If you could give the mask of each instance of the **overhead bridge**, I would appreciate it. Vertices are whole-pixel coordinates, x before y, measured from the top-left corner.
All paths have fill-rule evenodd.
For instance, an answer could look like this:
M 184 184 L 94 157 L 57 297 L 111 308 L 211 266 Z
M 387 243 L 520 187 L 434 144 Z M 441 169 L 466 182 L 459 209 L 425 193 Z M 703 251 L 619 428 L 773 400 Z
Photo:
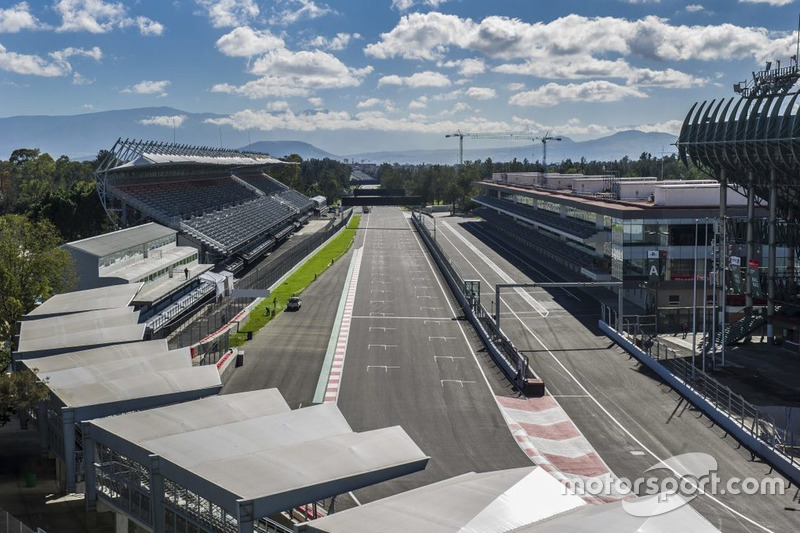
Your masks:
M 341 204 L 343 207 L 366 206 L 418 206 L 422 205 L 422 200 L 421 196 L 359 196 L 348 197 L 342 197 Z

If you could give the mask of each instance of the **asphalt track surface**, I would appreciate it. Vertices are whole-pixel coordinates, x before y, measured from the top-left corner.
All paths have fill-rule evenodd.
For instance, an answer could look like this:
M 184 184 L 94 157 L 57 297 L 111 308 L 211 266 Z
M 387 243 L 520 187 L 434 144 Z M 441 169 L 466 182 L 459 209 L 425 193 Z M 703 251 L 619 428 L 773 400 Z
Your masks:
M 718 474 L 724 481 L 732 477 L 761 479 L 780 476 L 763 463 L 751 460 L 750 454 L 704 416 L 686 404 L 678 395 L 611 342 L 597 328 L 599 304 L 584 292 L 564 289 L 534 289 L 524 294 L 509 290 L 502 295 L 501 325 L 517 347 L 529 356 L 531 366 L 544 378 L 549 393 L 553 395 L 616 475 L 634 480 L 659 460 L 690 452 L 704 452 L 713 456 L 719 463 Z M 481 296 L 485 306 L 494 301 L 494 284 L 510 282 L 578 281 L 564 278 L 533 258 L 530 251 L 522 249 L 493 232 L 487 224 L 476 219 L 441 217 L 437 219 L 437 241 L 464 277 L 481 280 Z M 792 533 L 800 531 L 800 505 L 797 500 L 798 491 L 785 481 L 785 495 L 699 495 L 690 504 L 719 529 L 726 532 L 770 531 Z
M 296 312 L 283 311 L 241 348 L 245 351 L 243 367 L 237 369 L 224 385 L 221 394 L 226 394 L 268 388 L 278 388 L 291 408 L 296 409 L 312 402 L 331 333 L 352 253 L 352 250 L 337 261 L 302 293 L 303 306 Z
M 408 220 L 398 208 L 378 207 L 362 218 L 356 246 L 363 245 L 363 253 L 337 405 L 356 432 L 399 424 L 431 459 L 425 471 L 358 491 L 355 496 L 363 503 L 471 471 L 486 471 L 532 465 L 512 437 L 484 377 L 468 323 L 457 319 L 457 309 L 447 288 Z

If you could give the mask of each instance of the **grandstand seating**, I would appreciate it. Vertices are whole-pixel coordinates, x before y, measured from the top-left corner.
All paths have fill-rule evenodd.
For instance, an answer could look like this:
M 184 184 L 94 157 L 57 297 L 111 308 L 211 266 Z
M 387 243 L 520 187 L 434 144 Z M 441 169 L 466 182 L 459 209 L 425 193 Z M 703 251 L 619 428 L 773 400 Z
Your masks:
M 502 209 L 508 212 L 518 215 L 534 222 L 554 228 L 583 239 L 590 237 L 599 231 L 593 224 L 572 218 L 562 217 L 559 214 L 541 209 L 535 209 L 531 206 L 489 196 L 479 196 L 474 199 L 484 204 Z
M 228 178 L 198 180 L 138 185 L 129 185 L 117 186 L 121 191 L 130 195 L 157 210 L 169 216 L 179 216 L 186 218 L 195 215 L 201 215 L 211 210 L 215 210 L 241 204 L 258 197 L 254 192 Z
M 288 189 L 278 195 L 281 199 L 287 202 L 301 212 L 307 211 L 313 208 L 313 202 L 306 196 L 292 189 Z
M 223 246 L 228 250 L 232 250 L 250 241 L 271 228 L 296 215 L 296 211 L 289 206 L 283 204 L 269 196 L 264 196 L 238 206 L 217 211 L 187 220 L 185 224 Z
M 539 247 L 565 259 L 584 267 L 590 268 L 594 267 L 594 257 L 589 253 L 556 237 L 552 237 L 540 231 L 524 232 L 522 227 L 508 216 L 500 214 L 488 208 L 480 208 L 474 212 L 493 225 L 497 227 L 505 234 L 513 238 L 527 247 L 534 248 Z
M 268 195 L 273 195 L 278 194 L 289 189 L 287 186 L 265 174 L 261 173 L 262 174 L 237 174 L 237 177 Z

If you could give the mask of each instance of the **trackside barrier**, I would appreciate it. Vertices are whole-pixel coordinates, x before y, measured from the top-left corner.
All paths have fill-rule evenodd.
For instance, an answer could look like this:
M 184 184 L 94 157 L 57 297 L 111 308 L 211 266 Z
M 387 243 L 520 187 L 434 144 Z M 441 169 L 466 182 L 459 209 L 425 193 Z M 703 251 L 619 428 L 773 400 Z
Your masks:
M 602 320 L 598 320 L 599 326 L 604 333 L 626 351 L 655 373 L 680 394 L 741 443 L 754 454 L 762 458 L 770 465 L 796 485 L 800 485 L 800 467 L 793 457 L 784 454 L 778 449 L 779 440 L 775 438 L 774 428 L 769 424 L 764 424 L 756 411 L 752 419 L 744 413 L 741 417 L 733 418 L 730 408 L 727 412 L 713 396 L 704 396 L 691 379 L 681 378 L 671 372 L 669 368 L 647 353 L 626 335 L 618 331 Z M 695 374 L 705 376 L 705 373 L 698 369 Z M 732 396 L 727 395 L 728 403 Z M 741 409 L 745 410 L 746 406 L 742 404 Z
M 412 222 L 444 277 L 469 321 L 477 332 L 495 362 L 501 369 L 509 380 L 526 396 L 542 396 L 545 391 L 544 382 L 536 376 L 531 374 L 528 365 L 519 363 L 526 360 L 512 345 L 502 332 L 495 331 L 489 332 L 475 312 L 464 294 L 463 281 L 446 258 L 436 242 L 431 237 L 425 225 L 418 219 L 416 214 L 412 213 Z M 498 347 L 499 342 L 503 350 Z

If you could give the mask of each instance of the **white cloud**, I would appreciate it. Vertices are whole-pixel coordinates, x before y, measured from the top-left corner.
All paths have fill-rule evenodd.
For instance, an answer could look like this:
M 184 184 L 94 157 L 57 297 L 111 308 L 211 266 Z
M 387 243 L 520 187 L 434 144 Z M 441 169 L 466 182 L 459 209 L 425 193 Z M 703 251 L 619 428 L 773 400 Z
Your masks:
M 308 100 L 309 104 L 317 108 L 321 107 L 325 104 L 324 103 L 323 99 L 319 97 L 309 97 Z
M 296 96 L 304 97 L 309 95 L 310 91 L 307 88 L 295 85 L 290 78 L 283 78 L 271 76 L 265 76 L 238 86 L 225 83 L 219 84 L 215 84 L 210 91 L 231 94 L 238 94 L 252 99 L 269 98 L 286 98 Z
M 283 4 L 289 4 L 289 7 L 278 12 L 277 17 L 277 22 L 286 25 L 292 24 L 300 20 L 309 20 L 321 17 L 336 12 L 327 5 L 322 3 L 318 3 L 313 0 L 283 0 Z
M 323 36 L 318 36 L 304 43 L 304 46 L 312 48 L 331 50 L 336 51 L 345 49 L 349 44 L 353 40 L 361 39 L 361 35 L 357 33 L 350 34 L 346 33 L 337 33 L 333 38 L 327 38 Z
M 392 0 L 391 8 L 400 11 L 405 11 L 417 4 L 427 6 L 435 9 L 448 1 L 449 0 L 423 0 L 419 1 L 411 0 Z
M 71 47 L 49 53 L 50 60 L 35 55 L 23 54 L 12 52 L 0 45 L 0 69 L 18 74 L 51 77 L 65 76 L 72 73 L 73 69 L 68 59 L 75 56 L 92 58 L 98 61 L 102 58 L 102 50 L 98 47 L 86 49 Z M 73 80 L 86 80 L 77 73 Z
M 439 94 L 433 97 L 434 100 L 452 100 L 466 97 L 478 100 L 488 100 L 497 97 L 496 92 L 494 89 L 483 87 L 471 87 L 467 89 L 459 89 L 457 90 Z
M 91 104 L 84 104 L 81 106 L 83 109 L 92 110 L 94 109 L 94 106 Z
M 763 28 L 724 24 L 703 26 L 673 25 L 666 19 L 650 16 L 635 20 L 611 17 L 587 17 L 573 14 L 544 23 L 532 23 L 501 16 L 489 16 L 478 22 L 453 15 L 431 12 L 409 14 L 402 17 L 393 29 L 380 35 L 380 40 L 365 47 L 365 54 L 382 59 L 400 57 L 408 59 L 439 60 L 452 48 L 481 53 L 488 58 L 510 60 L 519 59 L 531 63 L 542 62 L 548 65 L 571 63 L 574 68 L 587 62 L 628 65 L 624 58 L 631 57 L 662 61 L 681 61 L 692 60 L 713 61 L 751 58 L 759 61 L 785 53 L 792 43 L 793 35 L 786 33 L 772 33 Z M 613 54 L 621 57 L 615 60 L 605 59 Z
M 417 99 L 410 102 L 408 108 L 413 110 L 418 109 L 423 109 L 427 107 L 428 98 L 426 96 L 422 96 Z
M 516 92 L 523 90 L 525 88 L 525 84 L 516 82 L 512 82 L 514 83 L 509 83 L 506 87 L 509 91 Z
M 577 84 L 560 85 L 555 83 L 549 83 L 533 90 L 515 94 L 509 100 L 510 104 L 522 106 L 537 106 L 542 107 L 553 106 L 566 101 L 576 101 L 598 103 L 618 101 L 628 97 L 645 98 L 646 94 L 632 87 L 628 87 L 601 80 Z
M 219 38 L 216 42 L 216 46 L 219 51 L 225 55 L 233 57 L 249 57 L 285 47 L 283 39 L 273 34 L 267 30 L 255 30 L 249 27 L 238 27 Z
M 793 2 L 795 0 L 739 0 L 739 3 L 767 4 L 773 6 L 782 6 L 787 5 Z
M 251 69 L 251 74 L 284 78 L 300 86 L 323 89 L 356 86 L 360 84 L 363 77 L 372 71 L 372 67 L 366 67 L 362 69 L 349 68 L 335 56 L 322 51 L 301 51 L 295 52 L 284 49 L 272 51 L 256 60 Z
M 675 135 L 679 135 L 682 125 L 683 120 L 671 120 L 659 123 L 639 125 L 632 127 L 634 129 L 645 132 L 660 132 L 671 133 Z
M 21 54 L 9 51 L 0 43 L 0 69 L 17 74 L 41 76 L 44 77 L 53 77 L 64 76 L 70 73 L 72 69 L 70 64 L 63 60 L 48 61 L 48 60 L 36 55 Z
M 5 9 L 0 8 L 0 33 L 16 33 L 23 30 L 34 30 L 42 28 L 41 23 L 29 12 L 29 6 L 27 2 L 22 2 Z
M 162 97 L 167 95 L 166 88 L 172 83 L 168 80 L 152 81 L 145 80 L 136 84 L 131 87 L 122 90 L 123 93 L 128 93 L 146 95 L 152 95 L 154 94 Z
M 90 85 L 94 83 L 95 79 L 86 78 L 76 71 L 73 75 L 73 79 L 72 84 L 77 86 Z
M 460 75 L 470 77 L 485 72 L 486 68 L 485 61 L 478 58 L 468 58 L 460 60 L 441 61 L 437 63 L 437 66 L 450 68 L 457 67 Z
M 188 117 L 185 115 L 163 115 L 159 116 L 152 116 L 138 121 L 139 124 L 146 125 L 152 125 L 173 128 L 180 128 Z
M 705 11 L 705 9 L 702 5 L 696 4 L 690 4 L 685 7 L 685 11 L 692 13 L 701 12 Z
M 270 102 L 265 106 L 268 110 L 275 111 L 284 111 L 290 109 L 288 102 L 281 100 Z
M 432 71 L 423 71 L 407 77 L 403 77 L 396 75 L 390 75 L 381 77 L 378 82 L 378 86 L 389 85 L 405 85 L 413 88 L 424 87 L 445 87 L 451 85 L 450 79 L 440 73 Z
M 123 3 L 111 3 L 100 0 L 58 0 L 54 6 L 55 10 L 61 18 L 62 22 L 56 31 L 63 32 L 77 32 L 84 31 L 96 34 L 106 33 L 116 28 L 123 28 L 136 25 L 143 36 L 162 35 L 164 29 L 163 25 L 144 16 L 139 16 L 132 18 L 128 16 L 127 9 Z
M 195 0 L 206 12 L 214 28 L 243 26 L 260 15 L 260 10 L 255 0 Z

